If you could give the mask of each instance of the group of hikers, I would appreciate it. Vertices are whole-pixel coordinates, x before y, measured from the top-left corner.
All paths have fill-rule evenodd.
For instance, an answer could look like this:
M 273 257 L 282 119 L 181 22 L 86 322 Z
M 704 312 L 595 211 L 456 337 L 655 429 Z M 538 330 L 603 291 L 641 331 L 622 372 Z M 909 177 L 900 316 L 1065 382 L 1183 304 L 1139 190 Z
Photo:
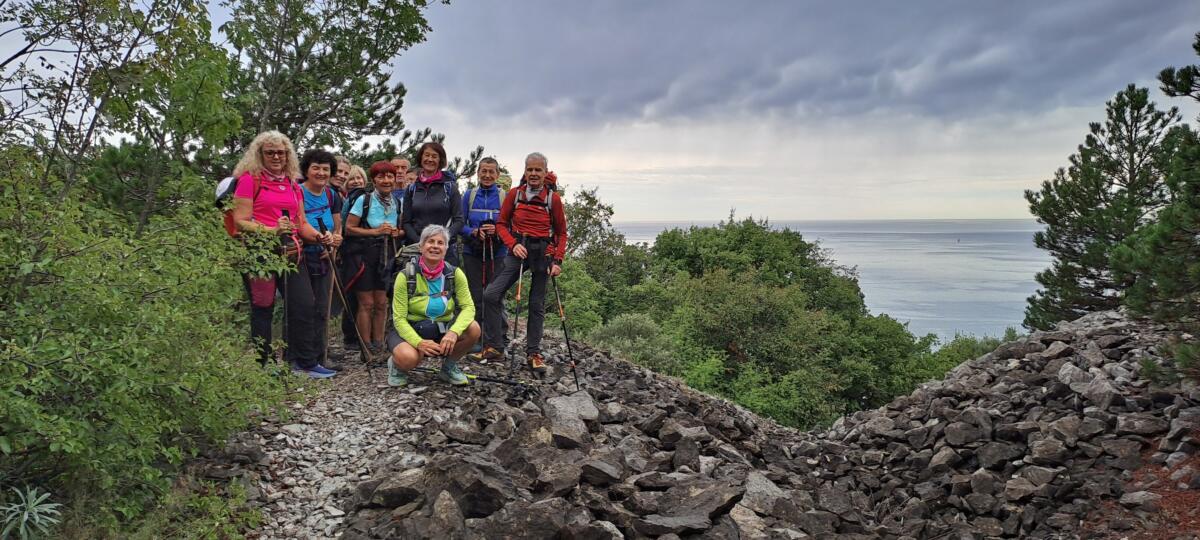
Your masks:
M 250 334 L 264 366 L 272 357 L 272 326 L 277 298 L 282 299 L 284 356 L 293 372 L 316 379 L 334 377 L 343 367 L 328 355 L 328 320 L 340 314 L 345 350 L 361 352 L 364 359 L 388 356 L 389 385 L 406 386 L 408 374 L 427 357 L 443 357 L 439 376 L 453 386 L 471 382 L 458 363 L 465 355 L 488 361 L 503 359 L 509 344 L 504 298 L 527 270 L 532 276 L 528 299 L 526 363 L 536 376 L 544 373 L 547 364 L 540 351 L 547 284 L 560 274 L 568 240 L 564 209 L 545 155 L 535 152 L 526 156 L 520 185 L 506 191 L 497 185 L 501 167 L 493 157 L 479 160 L 476 186 L 461 193 L 454 173 L 448 169 L 445 149 L 437 142 L 425 142 L 416 153 L 416 164 L 401 156 L 371 164 L 366 170 L 324 149 L 310 149 L 299 157 L 290 139 L 276 130 L 256 135 L 230 177 L 217 187 L 217 202 L 227 208 L 225 226 L 232 237 L 252 232 L 277 235 L 293 269 L 267 275 L 244 273 L 243 280 L 250 302 Z

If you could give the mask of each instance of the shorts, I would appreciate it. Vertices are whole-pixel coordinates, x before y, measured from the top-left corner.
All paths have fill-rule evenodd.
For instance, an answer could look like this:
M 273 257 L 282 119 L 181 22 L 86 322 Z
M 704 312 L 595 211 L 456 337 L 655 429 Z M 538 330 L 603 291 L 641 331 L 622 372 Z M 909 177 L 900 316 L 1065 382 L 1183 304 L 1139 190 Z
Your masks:
M 361 268 L 361 273 L 353 286 L 353 290 L 357 292 L 378 291 L 388 290 L 388 284 L 381 261 L 383 255 L 382 248 L 375 246 L 369 246 L 354 257 L 358 264 L 352 263 L 351 267 L 354 273 L 358 273 Z
M 439 343 L 451 326 L 449 322 L 440 322 L 424 320 L 409 323 L 420 337 Z M 388 351 L 394 350 L 394 348 L 402 343 L 407 343 L 398 333 L 393 326 L 387 333 L 385 338 Z

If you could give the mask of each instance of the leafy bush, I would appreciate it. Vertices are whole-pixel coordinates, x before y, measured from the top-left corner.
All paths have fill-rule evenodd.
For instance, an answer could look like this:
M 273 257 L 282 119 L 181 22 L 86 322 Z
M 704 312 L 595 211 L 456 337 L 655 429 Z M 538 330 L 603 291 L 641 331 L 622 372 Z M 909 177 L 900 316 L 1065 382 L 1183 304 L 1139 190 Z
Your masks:
M 260 367 L 246 343 L 244 318 L 230 308 L 242 295 L 235 267 L 247 256 L 224 235 L 209 205 L 184 203 L 176 213 L 151 220 L 141 236 L 134 234 L 125 217 L 111 213 L 81 189 L 75 197 L 59 198 L 60 184 L 36 185 L 29 155 L 11 148 L 0 157 L 0 265 L 0 345 L 6 361 L 0 363 L 0 484 L 44 485 L 67 498 L 105 492 L 105 505 L 94 510 L 114 523 L 135 516 L 169 484 L 169 472 L 201 444 L 218 441 L 246 425 L 249 414 L 268 411 L 282 400 L 283 385 Z
M 676 362 L 672 354 L 671 344 L 666 339 L 662 330 L 652 317 L 643 313 L 625 313 L 615 317 L 612 321 L 592 331 L 587 337 L 589 342 L 616 352 L 627 358 L 647 367 L 664 372 L 672 372 Z

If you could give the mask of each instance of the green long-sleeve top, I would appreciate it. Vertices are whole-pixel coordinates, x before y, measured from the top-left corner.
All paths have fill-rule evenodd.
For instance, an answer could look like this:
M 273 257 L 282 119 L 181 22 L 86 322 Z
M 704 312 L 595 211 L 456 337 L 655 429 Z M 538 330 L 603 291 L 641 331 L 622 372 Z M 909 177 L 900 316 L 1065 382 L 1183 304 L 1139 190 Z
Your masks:
M 393 296 L 393 324 L 399 336 L 412 346 L 417 347 L 422 340 L 410 323 L 430 319 L 427 315 L 429 300 L 429 286 L 424 276 L 419 271 L 415 277 L 416 281 L 414 296 L 410 299 L 408 295 L 407 276 L 402 272 L 397 275 Z M 467 277 L 461 268 L 455 268 L 454 274 L 455 286 L 455 298 L 446 298 L 446 310 L 433 320 L 441 322 L 453 321 L 449 330 L 461 336 L 475 319 L 475 307 L 471 297 Z

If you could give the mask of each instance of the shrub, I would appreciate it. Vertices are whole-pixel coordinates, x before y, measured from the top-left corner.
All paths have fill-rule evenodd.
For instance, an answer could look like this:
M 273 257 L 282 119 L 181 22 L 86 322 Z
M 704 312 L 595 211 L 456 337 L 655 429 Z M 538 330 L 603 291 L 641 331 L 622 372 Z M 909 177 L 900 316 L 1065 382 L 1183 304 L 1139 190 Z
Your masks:
M 35 185 L 28 156 L 11 148 L 0 156 L 0 327 L 0 345 L 6 361 L 0 363 L 0 483 L 45 486 L 69 499 L 77 495 L 106 493 L 105 506 L 95 510 L 100 517 L 109 515 L 113 523 L 136 515 L 168 485 L 169 472 L 201 444 L 218 441 L 246 425 L 249 413 L 267 411 L 282 400 L 283 385 L 258 365 L 246 343 L 244 318 L 230 308 L 243 293 L 234 266 L 246 255 L 226 237 L 208 205 L 184 204 L 177 213 L 152 220 L 140 237 L 126 223 L 77 189 L 75 197 L 59 198 L 60 184 Z

